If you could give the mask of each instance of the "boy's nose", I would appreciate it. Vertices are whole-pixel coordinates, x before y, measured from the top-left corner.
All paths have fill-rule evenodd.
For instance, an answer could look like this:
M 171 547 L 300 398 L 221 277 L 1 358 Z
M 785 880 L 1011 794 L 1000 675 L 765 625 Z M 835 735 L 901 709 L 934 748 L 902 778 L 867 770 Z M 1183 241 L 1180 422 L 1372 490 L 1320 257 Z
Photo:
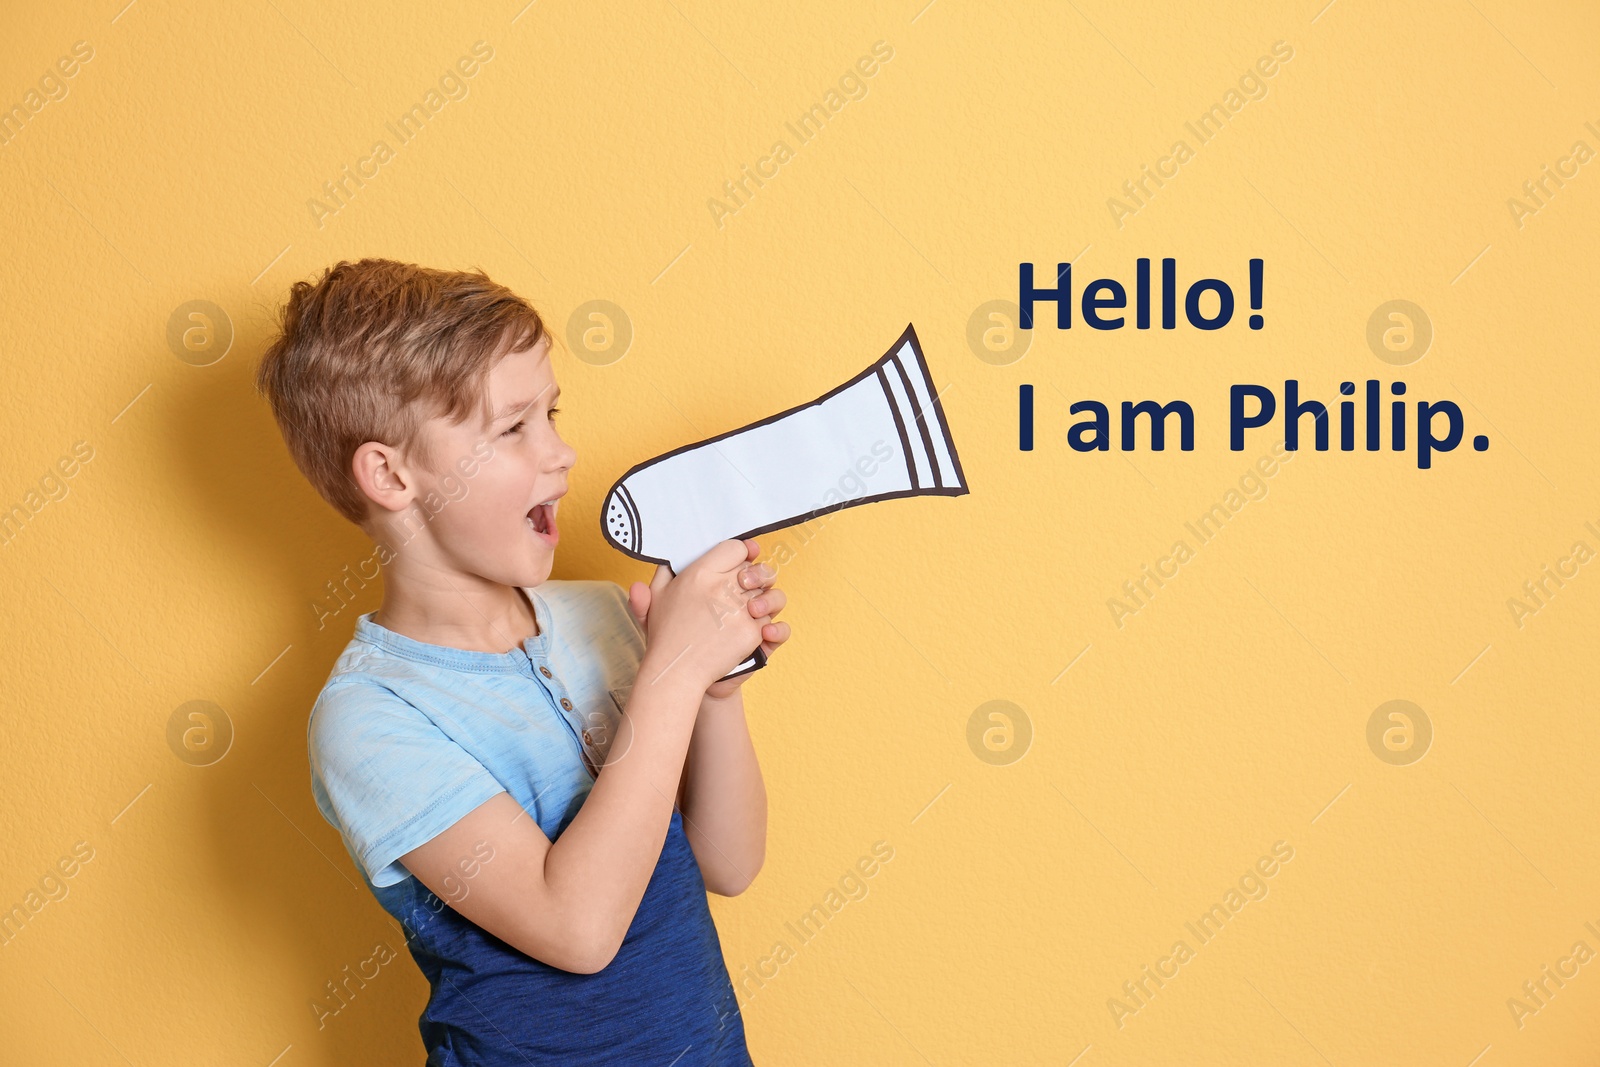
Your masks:
M 573 447 L 558 436 L 557 441 L 558 446 L 553 455 L 555 463 L 555 469 L 569 470 L 576 466 L 577 454 Z

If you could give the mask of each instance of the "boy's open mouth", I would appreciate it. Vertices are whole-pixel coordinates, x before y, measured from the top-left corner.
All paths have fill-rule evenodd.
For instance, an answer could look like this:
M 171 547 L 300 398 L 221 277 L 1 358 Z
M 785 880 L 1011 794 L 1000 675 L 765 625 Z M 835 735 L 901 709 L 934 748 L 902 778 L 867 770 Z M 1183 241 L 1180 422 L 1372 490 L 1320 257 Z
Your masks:
M 534 532 L 551 544 L 558 540 L 558 530 L 556 524 L 556 514 L 559 498 L 538 504 L 528 512 L 527 519 Z

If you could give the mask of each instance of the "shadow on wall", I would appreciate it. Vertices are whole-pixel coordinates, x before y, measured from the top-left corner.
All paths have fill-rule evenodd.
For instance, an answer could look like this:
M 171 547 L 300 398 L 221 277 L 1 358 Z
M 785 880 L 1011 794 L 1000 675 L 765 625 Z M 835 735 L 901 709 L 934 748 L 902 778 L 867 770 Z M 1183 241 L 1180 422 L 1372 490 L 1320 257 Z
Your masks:
M 302 1020 L 266 1058 L 293 1043 L 296 1062 L 333 1065 L 412 1058 L 421 1048 L 416 1025 L 429 989 L 406 949 L 403 932 L 369 892 L 336 831 L 322 818 L 311 795 L 306 742 L 308 715 L 359 615 L 377 609 L 382 595 L 374 543 L 319 496 L 294 465 L 265 399 L 255 392 L 254 377 L 261 355 L 275 334 L 286 286 L 263 296 L 247 288 L 221 292 L 208 314 L 237 332 L 220 359 L 204 352 L 180 356 L 193 365 L 180 377 L 164 461 L 173 473 L 164 506 L 172 521 L 198 524 L 235 571 L 205 584 L 253 590 L 251 603 L 216 606 L 218 620 L 234 619 L 253 647 L 237 648 L 231 662 L 247 667 L 216 690 L 215 722 L 195 720 L 193 729 L 232 728 L 231 744 L 192 752 L 169 730 L 169 747 L 207 782 L 205 850 L 245 939 L 275 954 L 267 970 L 291 976 L 262 994 L 279 1002 L 284 1016 Z M 592 532 L 598 525 L 597 504 L 574 477 L 574 492 L 563 512 L 563 529 L 577 534 L 563 543 L 552 577 L 608 577 L 625 586 L 654 570 L 610 551 Z M 169 347 L 183 348 L 169 327 Z
M 265 400 L 254 391 L 254 370 L 275 329 L 277 305 L 244 288 L 218 294 L 238 333 L 223 358 L 178 377 L 177 413 L 166 435 L 170 520 L 197 524 L 239 572 L 208 584 L 252 590 L 253 602 L 217 607 L 218 620 L 236 619 L 253 646 L 233 657 L 250 675 L 216 688 L 217 699 L 228 701 L 220 723 L 195 720 L 197 730 L 233 728 L 231 742 L 223 751 L 188 752 L 182 740 L 168 740 L 178 757 L 205 779 L 204 839 L 196 843 L 210 861 L 220 895 L 207 906 L 231 910 L 241 952 L 268 954 L 260 970 L 284 977 L 259 995 L 274 1003 L 273 1017 L 297 1021 L 266 1056 L 270 1059 L 291 1044 L 297 1065 L 393 1062 L 418 1055 L 417 1019 L 427 1000 L 427 984 L 410 959 L 401 930 L 368 891 L 335 830 L 322 819 L 311 796 L 305 737 L 310 709 L 360 613 L 374 610 L 382 598 L 379 581 L 355 587 L 343 609 L 319 620 L 312 603 L 328 597 L 326 584 L 372 553 L 371 542 L 322 500 L 294 467 Z

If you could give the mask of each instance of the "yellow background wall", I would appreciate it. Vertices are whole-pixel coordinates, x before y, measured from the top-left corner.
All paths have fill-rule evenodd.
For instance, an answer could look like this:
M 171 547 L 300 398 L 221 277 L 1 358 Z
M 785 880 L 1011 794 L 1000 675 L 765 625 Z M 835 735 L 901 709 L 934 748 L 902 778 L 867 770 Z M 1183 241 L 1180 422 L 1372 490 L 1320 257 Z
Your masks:
M 620 361 L 558 351 L 566 430 L 580 452 L 556 577 L 647 578 L 597 537 L 600 494 L 632 462 L 818 396 L 871 362 L 912 321 L 927 351 L 973 492 L 840 512 L 805 546 L 784 532 L 792 641 L 745 691 L 772 799 L 769 862 L 747 895 L 712 901 L 758 1063 L 1574 1064 L 1591 1062 L 1600 1034 L 1600 962 L 1519 1018 L 1506 1003 L 1582 943 L 1600 952 L 1594 679 L 1600 567 L 1588 562 L 1520 625 L 1507 603 L 1583 543 L 1600 550 L 1593 286 L 1600 163 L 1590 162 L 1521 224 L 1506 202 L 1600 127 L 1593 7 L 1567 4 L 1206 3 L 1176 12 L 1084 0 L 1015 11 L 951 0 L 787 9 L 680 0 L 605 9 L 587 4 L 218 5 L 115 1 L 18 7 L 0 39 L 0 105 L 20 104 L 81 40 L 93 53 L 0 149 L 5 224 L 1 506 L 27 512 L 0 549 L 7 704 L 0 758 L 0 907 L 39 905 L 0 950 L 8 1063 L 419 1063 L 424 982 L 310 798 L 303 733 L 310 704 L 376 584 L 317 628 L 326 586 L 373 551 L 296 474 L 249 376 L 289 284 L 339 259 L 378 255 L 486 271 L 529 297 L 560 332 L 588 300 L 620 306 L 633 335 Z M 1203 547 L 1184 528 L 1222 498 L 1277 439 L 1265 429 L 1227 450 L 1227 386 L 1292 378 L 1329 403 L 1342 379 L 1406 380 L 1410 399 L 1455 400 L 1490 451 L 1459 449 L 1419 472 L 1410 453 L 1300 452 Z M 1024 355 L 968 344 L 975 310 L 1015 296 L 1018 261 L 1131 281 L 1134 258 L 1175 256 L 1182 276 L 1243 280 L 1248 257 L 1265 258 L 1266 329 L 1203 332 L 1036 330 Z M 1188 399 L 1199 417 L 1195 451 L 1075 454 L 1064 445 L 1069 400 Z M 1367 344 L 1368 317 L 1395 298 L 1424 308 L 1435 336 L 1422 359 L 1394 367 Z M 894 53 L 808 144 L 785 130 L 881 40 Z M 1294 54 L 1207 144 L 1185 130 L 1281 40 Z M 386 130 L 480 40 L 494 53 L 408 144 Z M 788 932 L 880 840 L 895 853 L 809 944 Z M 1368 720 L 1389 700 L 1413 701 L 1433 733 L 1423 759 L 1368 744 Z M 1213 940 L 1186 930 L 1278 843 L 1294 851 Z M 1183 538 L 1195 556 L 1119 627 L 1106 603 Z M 1137 211 L 1118 220 L 1106 202 L 1183 139 L 1194 156 Z M 707 202 L 782 139 L 792 157 L 719 226 Z M 402 955 L 319 1028 L 313 1003 L 383 943 Z M 196 299 L 221 308 L 212 348 L 177 356 L 168 320 Z M 1009 752 L 968 744 L 969 719 L 994 699 L 1016 704 Z M 188 701 L 208 701 L 225 750 L 169 740 L 169 722 Z M 307 206 L 382 139 L 391 156 L 333 212 Z M 1194 953 L 1143 1007 L 1122 990 L 1182 939 Z M 1037 387 L 1037 448 L 1016 450 L 1018 384 Z

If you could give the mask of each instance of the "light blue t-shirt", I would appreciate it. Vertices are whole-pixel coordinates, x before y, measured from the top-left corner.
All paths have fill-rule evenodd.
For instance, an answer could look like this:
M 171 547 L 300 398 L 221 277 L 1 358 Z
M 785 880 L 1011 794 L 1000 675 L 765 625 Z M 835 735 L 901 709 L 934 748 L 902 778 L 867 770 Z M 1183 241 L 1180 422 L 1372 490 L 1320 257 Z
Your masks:
M 643 656 L 644 639 L 621 587 L 610 581 L 550 580 L 526 591 L 541 631 L 508 653 L 470 651 L 416 641 L 361 617 L 310 714 L 308 741 L 313 796 L 382 906 L 403 925 L 409 950 L 431 984 L 430 1002 L 418 1021 L 430 1065 L 653 1062 L 691 1064 L 749 1064 L 742 1021 L 706 900 L 705 884 L 674 809 L 661 856 L 621 948 L 609 966 L 590 976 L 565 972 L 535 960 L 466 920 L 407 872 L 398 858 L 433 838 L 491 797 L 507 791 L 554 842 L 580 809 L 605 758 Z

